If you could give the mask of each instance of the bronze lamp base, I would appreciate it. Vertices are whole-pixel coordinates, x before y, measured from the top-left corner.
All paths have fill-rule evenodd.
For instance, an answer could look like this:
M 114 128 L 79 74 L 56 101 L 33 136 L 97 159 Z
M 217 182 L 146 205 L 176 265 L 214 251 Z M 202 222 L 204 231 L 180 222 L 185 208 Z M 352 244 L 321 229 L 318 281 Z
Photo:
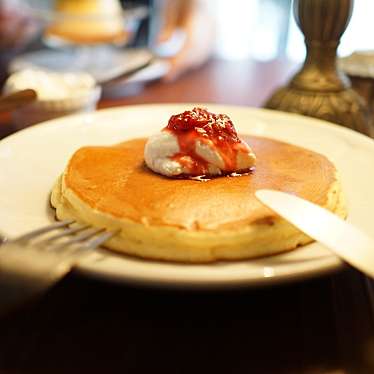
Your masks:
M 264 107 L 268 108 L 297 113 L 333 122 L 367 134 L 371 132 L 369 111 L 365 102 L 356 92 L 351 89 L 349 80 L 336 66 L 337 49 L 340 39 L 348 24 L 352 12 L 353 0 L 294 0 L 294 12 L 296 20 L 305 37 L 305 42 L 307 50 L 307 56 L 302 68 L 293 78 L 287 86 L 279 89 L 269 98 Z

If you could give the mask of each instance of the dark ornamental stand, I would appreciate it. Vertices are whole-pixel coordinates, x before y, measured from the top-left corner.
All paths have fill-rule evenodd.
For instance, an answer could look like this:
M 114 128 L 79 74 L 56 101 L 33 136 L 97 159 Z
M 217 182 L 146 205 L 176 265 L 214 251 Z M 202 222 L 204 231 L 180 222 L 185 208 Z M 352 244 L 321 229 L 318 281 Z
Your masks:
M 277 90 L 265 104 L 265 108 L 297 113 L 333 122 L 366 134 L 370 134 L 369 113 L 364 101 L 356 92 L 351 89 L 349 80 L 337 67 L 337 49 L 341 37 L 348 25 L 352 12 L 354 0 L 294 0 L 294 15 L 298 25 L 305 37 L 307 55 L 302 68 L 291 80 L 288 85 Z

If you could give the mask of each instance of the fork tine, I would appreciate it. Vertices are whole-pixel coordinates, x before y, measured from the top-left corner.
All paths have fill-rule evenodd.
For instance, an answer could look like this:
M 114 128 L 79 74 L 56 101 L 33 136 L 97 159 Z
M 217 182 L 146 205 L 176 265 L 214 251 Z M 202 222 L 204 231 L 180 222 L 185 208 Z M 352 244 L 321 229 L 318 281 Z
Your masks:
M 120 231 L 107 232 L 105 228 L 97 228 L 81 226 L 67 227 L 76 221 L 67 220 L 30 232 L 4 244 L 0 253 L 0 286 L 7 289 L 0 301 L 1 307 L 13 308 L 19 306 L 24 302 L 36 299 L 60 280 L 85 256 L 89 257 L 89 250 L 94 249 Z M 63 233 L 52 234 L 52 243 L 45 239 L 38 240 L 38 236 L 59 228 L 63 228 Z M 55 246 L 53 240 L 70 234 L 76 234 L 73 238 L 66 237 L 65 242 L 57 242 Z M 48 246 L 39 245 L 44 242 L 48 242 Z M 37 238 L 34 242 L 27 240 Z M 74 242 L 80 245 L 73 246 Z M 54 250 L 60 248 L 61 250 Z
M 74 234 L 87 229 L 89 228 L 89 225 L 80 225 L 76 227 L 71 227 L 62 231 L 62 232 L 51 236 L 46 239 L 41 241 L 41 243 L 49 243 L 56 240 L 66 236 L 69 235 Z
M 66 220 L 64 221 L 58 222 L 41 228 L 30 232 L 15 238 L 11 240 L 11 242 L 15 242 L 26 241 L 30 240 L 40 235 L 56 229 L 68 226 L 76 221 L 72 220 Z
M 118 230 L 119 231 L 110 232 L 106 232 L 98 236 L 93 240 L 83 247 L 85 249 L 92 250 L 90 249 L 95 249 L 105 242 L 106 241 L 115 235 L 120 231 Z
M 62 243 L 52 247 L 51 249 L 56 250 L 64 248 L 71 245 L 72 244 L 78 243 L 88 239 L 96 235 L 104 230 L 105 229 L 99 228 L 92 228 L 90 229 L 85 231 L 66 241 Z

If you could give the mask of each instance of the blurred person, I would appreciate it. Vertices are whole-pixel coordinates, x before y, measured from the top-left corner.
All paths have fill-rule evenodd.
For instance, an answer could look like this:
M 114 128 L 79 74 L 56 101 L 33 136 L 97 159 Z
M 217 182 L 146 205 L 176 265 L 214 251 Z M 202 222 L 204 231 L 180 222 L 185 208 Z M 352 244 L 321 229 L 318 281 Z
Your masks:
M 20 0 L 0 0 L 0 45 L 1 53 L 6 52 L 10 52 L 21 48 L 26 45 L 26 43 L 32 39 L 35 34 L 36 29 L 36 25 L 24 3 Z
M 171 80 L 176 78 L 184 72 L 190 69 L 195 68 L 203 64 L 210 56 L 213 50 L 214 28 L 214 22 L 208 11 L 207 6 L 208 0 L 161 0 L 161 26 L 155 42 L 156 49 L 171 40 L 176 39 L 179 34 L 180 47 L 175 54 L 169 57 L 171 68 L 165 80 Z
M 147 5 L 150 9 L 150 16 L 141 26 L 139 34 L 136 39 L 136 45 L 148 45 L 156 54 L 169 60 L 171 64 L 171 68 L 164 80 L 171 80 L 175 79 L 185 72 L 201 65 L 209 58 L 213 50 L 213 41 L 215 34 L 215 28 L 213 19 L 208 10 L 208 6 L 209 0 L 143 0 L 133 1 L 123 0 L 122 5 Z
M 0 0 L 0 84 L 3 83 L 7 75 L 7 67 L 10 60 L 25 47 L 30 40 L 34 38 L 38 28 L 36 23 L 29 13 L 28 9 L 21 0 Z

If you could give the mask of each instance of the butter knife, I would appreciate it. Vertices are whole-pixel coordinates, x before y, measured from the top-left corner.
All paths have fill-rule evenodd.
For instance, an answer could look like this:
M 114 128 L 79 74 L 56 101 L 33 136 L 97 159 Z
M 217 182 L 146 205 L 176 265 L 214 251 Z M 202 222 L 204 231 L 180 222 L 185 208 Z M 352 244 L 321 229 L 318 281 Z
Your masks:
M 342 259 L 357 269 L 374 278 L 374 239 L 369 236 L 360 229 L 349 223 L 327 210 L 315 204 L 294 195 L 279 191 L 263 189 L 256 191 L 255 195 L 261 202 L 306 234 L 324 245 Z

